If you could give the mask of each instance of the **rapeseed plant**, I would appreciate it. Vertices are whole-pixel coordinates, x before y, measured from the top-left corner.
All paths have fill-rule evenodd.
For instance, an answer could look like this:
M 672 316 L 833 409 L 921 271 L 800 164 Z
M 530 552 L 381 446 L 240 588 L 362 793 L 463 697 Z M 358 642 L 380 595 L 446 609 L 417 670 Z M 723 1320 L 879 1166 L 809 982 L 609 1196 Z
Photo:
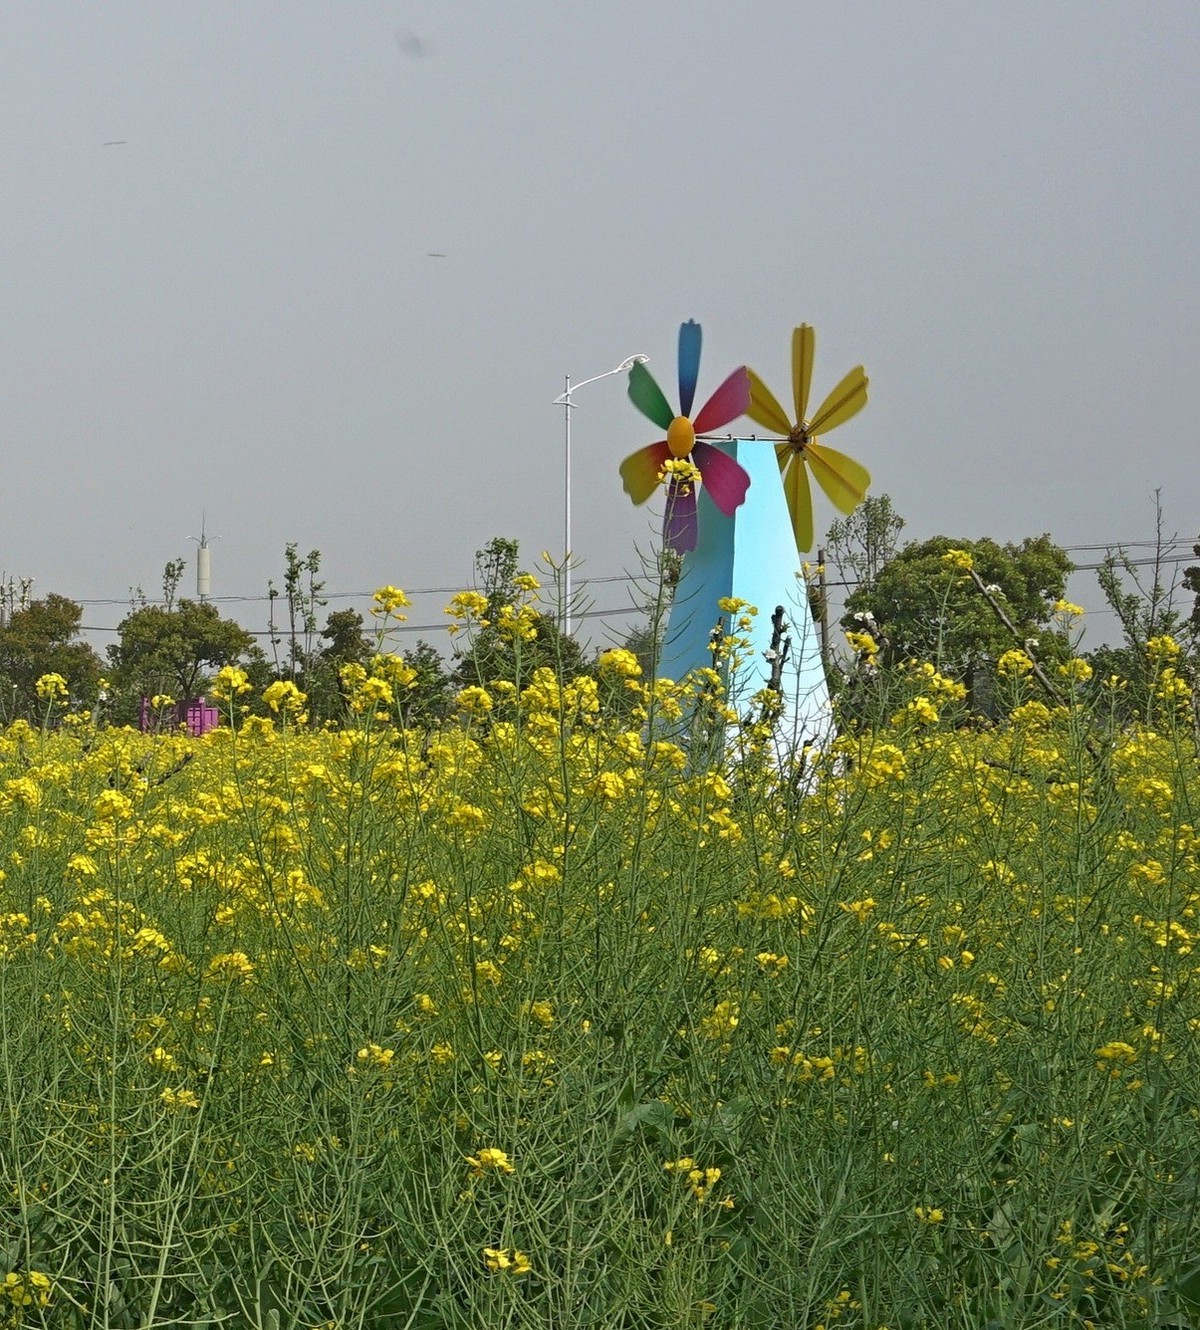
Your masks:
M 1144 722 L 1105 732 L 1078 662 L 1061 675 L 1061 700 L 1038 693 L 1020 652 L 1001 665 L 1013 709 L 988 730 L 957 727 L 962 685 L 917 662 L 878 730 L 846 733 L 811 763 L 801 798 L 787 769 L 749 760 L 698 767 L 664 730 L 697 703 L 735 715 L 716 670 L 686 684 L 644 679 L 630 652 L 605 652 L 597 681 L 539 670 L 463 689 L 455 718 L 429 734 L 403 727 L 407 665 L 385 650 L 345 674 L 346 726 L 312 731 L 295 685 L 270 685 L 265 708 L 287 721 L 240 719 L 250 681 L 232 667 L 216 688 L 235 723 L 203 736 L 15 725 L 0 735 L 0 1025 L 5 1097 L 0 1153 L 0 1245 L 10 1268 L 0 1297 L 26 1325 L 259 1323 L 273 1307 L 282 1325 L 571 1325 L 841 1326 L 1185 1323 L 1197 1243 L 1200 841 L 1195 730 L 1173 643 L 1154 641 L 1154 705 Z M 380 589 L 378 628 L 401 618 L 402 592 Z M 477 627 L 487 605 L 462 597 L 454 621 Z M 497 616 L 519 642 L 525 602 Z M 609 707 L 611 683 L 634 707 Z

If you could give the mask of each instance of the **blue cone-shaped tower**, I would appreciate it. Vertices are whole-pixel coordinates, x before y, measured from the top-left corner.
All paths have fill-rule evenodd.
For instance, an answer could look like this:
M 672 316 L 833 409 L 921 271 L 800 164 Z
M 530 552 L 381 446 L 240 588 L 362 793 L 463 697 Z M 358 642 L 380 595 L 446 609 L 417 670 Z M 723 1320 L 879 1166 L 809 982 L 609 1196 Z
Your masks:
M 719 622 L 727 633 L 735 630 L 717 606 L 722 598 L 736 597 L 758 608 L 750 632 L 738 634 L 751 640 L 750 658 L 732 682 L 732 705 L 744 716 L 750 709 L 749 697 L 767 685 L 771 677 L 772 614 L 782 605 L 790 647 L 780 674 L 781 712 L 775 733 L 778 756 L 797 754 L 806 743 L 822 743 L 831 727 L 830 700 L 806 586 L 799 574 L 799 560 L 773 445 L 764 441 L 736 440 L 717 446 L 742 465 L 752 478 L 749 500 L 733 517 L 725 517 L 701 488 L 698 498 L 699 534 L 697 548 L 686 555 L 668 619 L 658 672 L 661 677 L 681 680 L 692 670 L 713 665 L 712 635 Z

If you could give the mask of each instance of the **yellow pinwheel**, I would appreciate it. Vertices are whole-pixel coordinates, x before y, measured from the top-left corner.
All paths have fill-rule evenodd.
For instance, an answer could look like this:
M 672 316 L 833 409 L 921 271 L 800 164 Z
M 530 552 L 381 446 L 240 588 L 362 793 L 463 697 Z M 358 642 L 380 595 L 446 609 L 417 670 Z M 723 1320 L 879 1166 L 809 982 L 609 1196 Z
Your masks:
M 867 402 L 868 379 L 861 364 L 850 371 L 831 392 L 811 418 L 806 416 L 815 346 L 815 330 L 805 323 L 792 331 L 792 366 L 796 419 L 794 424 L 755 371 L 749 370 L 751 393 L 748 417 L 774 433 L 787 436 L 776 444 L 776 452 L 798 550 L 807 552 L 813 544 L 813 520 L 811 491 L 806 468 L 810 467 L 824 492 L 839 511 L 848 515 L 862 501 L 871 480 L 867 470 L 851 458 L 818 442 L 817 436 L 852 418 Z

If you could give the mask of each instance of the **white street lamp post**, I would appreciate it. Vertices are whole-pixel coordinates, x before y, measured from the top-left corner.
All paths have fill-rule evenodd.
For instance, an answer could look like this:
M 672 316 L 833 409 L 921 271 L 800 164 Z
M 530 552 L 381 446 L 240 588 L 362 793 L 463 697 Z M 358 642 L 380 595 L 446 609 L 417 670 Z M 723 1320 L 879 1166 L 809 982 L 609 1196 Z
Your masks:
M 568 637 L 572 632 L 571 614 L 572 588 L 571 563 L 571 411 L 574 405 L 571 395 L 581 387 L 604 378 L 628 371 L 636 364 L 645 364 L 650 357 L 644 355 L 636 355 L 627 358 L 613 369 L 584 380 L 572 386 L 570 375 L 565 375 L 565 391 L 551 403 L 564 406 L 564 600 L 563 631 Z

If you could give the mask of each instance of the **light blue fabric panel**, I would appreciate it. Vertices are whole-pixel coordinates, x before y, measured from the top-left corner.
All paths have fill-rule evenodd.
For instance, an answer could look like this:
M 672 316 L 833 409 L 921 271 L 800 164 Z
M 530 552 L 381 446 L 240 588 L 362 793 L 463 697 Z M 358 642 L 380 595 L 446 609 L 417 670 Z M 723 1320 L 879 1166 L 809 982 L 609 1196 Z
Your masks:
M 773 448 L 769 443 L 741 440 L 717 446 L 740 462 L 752 478 L 747 500 L 732 519 L 722 515 L 702 488 L 698 498 L 700 532 L 697 550 L 684 556 L 683 571 L 670 614 L 659 672 L 661 676 L 681 680 L 690 670 L 711 665 L 710 633 L 721 616 L 716 603 L 723 597 L 738 597 L 756 607 L 750 660 L 734 685 L 738 712 L 745 714 L 750 696 L 766 685 L 770 675 L 771 616 L 777 605 L 783 605 L 792 648 L 782 676 L 784 708 L 777 732 L 781 751 L 792 751 L 804 741 L 823 736 L 829 724 L 829 696 L 820 660 L 818 637 L 803 581 L 797 577 L 800 563 Z

